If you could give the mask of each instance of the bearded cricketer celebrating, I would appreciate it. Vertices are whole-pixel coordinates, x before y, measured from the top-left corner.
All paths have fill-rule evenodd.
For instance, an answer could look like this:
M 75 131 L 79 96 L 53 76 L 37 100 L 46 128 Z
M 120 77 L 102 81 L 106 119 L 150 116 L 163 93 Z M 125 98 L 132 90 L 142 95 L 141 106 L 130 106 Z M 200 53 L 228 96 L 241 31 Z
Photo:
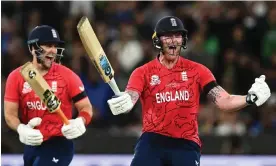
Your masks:
M 51 89 L 61 101 L 61 109 L 69 120 L 70 124 L 65 126 L 58 115 L 48 112 L 47 108 L 20 74 L 20 67 L 11 72 L 7 78 L 4 101 L 4 106 L 5 120 L 10 128 L 18 132 L 20 141 L 25 144 L 24 151 L 24 166 L 52 166 L 56 165 L 63 166 L 68 166 L 72 160 L 74 153 L 74 145 L 72 139 L 78 138 L 85 133 L 86 129 L 85 125 L 90 123 L 92 115 L 92 106 L 84 90 L 84 87 L 79 77 L 72 71 L 68 68 L 60 64 L 60 60 L 63 55 L 64 48 L 58 47 L 65 42 L 60 40 L 58 32 L 53 28 L 47 25 L 38 26 L 32 30 L 28 38 L 28 44 L 29 50 L 33 57 L 33 64 L 51 87 Z M 79 113 L 78 118 L 72 120 L 72 114 L 73 102 Z M 20 119 L 18 114 L 21 114 Z
M 182 22 L 179 18 L 172 16 L 167 16 L 158 21 L 152 38 L 154 47 L 161 50 L 157 58 L 134 70 L 130 77 L 126 90 L 120 95 L 107 101 L 113 114 L 116 115 L 129 112 L 133 108 L 139 97 L 142 105 L 143 129 L 143 133 L 139 139 L 135 149 L 135 154 L 130 166 L 160 166 L 164 165 L 177 166 L 200 166 L 200 155 L 201 143 L 198 133 L 198 126 L 197 119 L 199 107 L 200 94 L 207 94 L 208 97 L 219 109 L 227 112 L 236 111 L 248 105 L 255 104 L 260 107 L 271 95 L 270 90 L 265 81 L 265 76 L 263 75 L 256 79 L 252 86 L 249 90 L 247 95 L 243 96 L 230 94 L 217 84 L 216 80 L 210 70 L 203 65 L 186 59 L 180 56 L 181 46 L 186 50 L 187 38 L 187 31 L 184 27 Z

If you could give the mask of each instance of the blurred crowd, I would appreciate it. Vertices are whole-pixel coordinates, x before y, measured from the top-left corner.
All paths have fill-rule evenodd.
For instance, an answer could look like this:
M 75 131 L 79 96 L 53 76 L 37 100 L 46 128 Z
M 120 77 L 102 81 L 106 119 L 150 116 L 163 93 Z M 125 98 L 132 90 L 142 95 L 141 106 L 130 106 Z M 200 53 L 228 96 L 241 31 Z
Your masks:
M 115 78 L 121 90 L 124 90 L 131 73 L 135 68 L 155 58 L 158 52 L 153 48 L 151 38 L 156 22 L 164 16 L 173 15 L 179 17 L 188 31 L 188 48 L 181 53 L 184 57 L 206 65 L 214 74 L 219 84 L 230 93 L 245 95 L 256 77 L 265 74 L 267 82 L 273 93 L 268 102 L 260 108 L 253 106 L 246 107 L 242 111 L 233 113 L 224 113 L 218 110 L 203 97 L 201 103 L 199 118 L 199 125 L 200 135 L 237 136 L 249 135 L 256 136 L 263 134 L 276 134 L 276 16 L 276 2 L 239 2 L 219 2 L 215 1 L 209 2 L 177 2 L 169 1 L 165 2 L 159 1 L 123 1 L 119 2 L 111 1 L 50 1 L 44 2 L 16 1 L 10 2 L 2 1 L 1 34 L 1 68 L 2 102 L 6 78 L 11 71 L 32 58 L 28 50 L 26 43 L 29 31 L 37 25 L 46 24 L 55 27 L 65 42 L 65 55 L 61 62 L 75 71 L 81 78 L 86 88 L 87 93 L 94 107 L 94 118 L 89 128 L 107 129 L 111 134 L 139 135 L 141 127 L 141 107 L 139 102 L 135 107 L 133 111 L 126 115 L 112 116 L 106 101 L 114 95 L 108 85 L 104 83 L 94 67 L 88 59 L 77 32 L 76 25 L 82 16 L 88 17 L 115 71 Z M 3 119 L 3 103 L 2 106 L 2 131 L 9 131 Z

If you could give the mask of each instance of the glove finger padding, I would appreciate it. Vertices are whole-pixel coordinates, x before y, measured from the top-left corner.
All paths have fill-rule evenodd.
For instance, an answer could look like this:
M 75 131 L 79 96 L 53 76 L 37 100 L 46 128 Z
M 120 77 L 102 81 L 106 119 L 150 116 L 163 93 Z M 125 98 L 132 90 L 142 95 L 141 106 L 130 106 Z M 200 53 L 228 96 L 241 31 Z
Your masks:
M 265 75 L 261 75 L 259 78 L 259 80 L 264 82 L 266 78 Z
M 112 113 L 114 114 L 112 115 L 116 115 L 129 112 L 134 105 L 133 105 L 130 95 L 127 93 L 122 93 L 124 94 L 116 98 L 113 98 L 107 101 Z
M 17 129 L 18 135 L 19 133 L 19 138 L 22 143 L 26 145 L 30 145 L 35 146 L 40 145 L 43 141 L 43 136 L 39 130 L 31 128 L 30 125 L 20 124 Z M 36 122 L 34 122 L 38 120 L 34 120 L 29 122 L 32 126 L 32 123 L 39 124 Z
M 41 144 L 43 140 L 42 138 L 38 139 L 28 139 L 28 142 L 32 144 Z
M 30 135 L 27 135 L 26 138 L 29 139 L 34 139 L 32 140 L 38 139 L 42 139 L 43 138 L 42 134 L 34 134 Z
M 32 141 L 42 141 L 43 139 L 43 137 L 28 137 L 25 139 Z
M 266 75 L 262 75 L 258 78 L 255 78 L 255 82 L 265 82 L 266 77 L 264 76 Z
M 42 119 L 38 117 L 34 117 L 36 118 L 33 118 L 29 121 L 27 125 L 32 128 L 33 128 L 41 124 L 42 120 Z
M 129 110 L 134 106 L 132 105 L 131 105 L 127 102 L 126 102 L 122 104 L 122 108 L 128 110 Z
M 69 134 L 71 134 L 74 130 L 71 129 L 75 127 L 70 123 L 69 125 L 66 125 L 62 127 L 62 133 L 66 135 Z
M 66 138 L 69 139 L 73 139 L 81 135 L 78 131 L 75 131 L 71 132 L 71 133 L 66 135 Z
M 248 92 L 249 95 L 252 95 L 253 94 L 257 96 L 257 100 L 255 102 L 256 105 L 259 106 L 266 102 L 267 100 L 271 95 L 270 89 L 265 81 L 265 76 L 264 75 L 260 76 L 261 77 L 255 79 L 255 82 L 251 87 Z
M 68 125 L 63 125 L 62 129 L 61 129 L 64 136 L 68 139 L 72 139 L 76 138 L 80 136 L 84 133 L 85 133 L 86 129 L 83 121 L 82 118 L 77 118 L 73 120 L 70 120 L 70 124 Z
M 113 98 L 109 100 L 108 101 L 109 104 L 114 104 L 119 103 L 126 100 L 129 96 L 130 97 L 129 95 L 125 93 L 126 94 L 124 94 L 118 97 L 114 98 Z

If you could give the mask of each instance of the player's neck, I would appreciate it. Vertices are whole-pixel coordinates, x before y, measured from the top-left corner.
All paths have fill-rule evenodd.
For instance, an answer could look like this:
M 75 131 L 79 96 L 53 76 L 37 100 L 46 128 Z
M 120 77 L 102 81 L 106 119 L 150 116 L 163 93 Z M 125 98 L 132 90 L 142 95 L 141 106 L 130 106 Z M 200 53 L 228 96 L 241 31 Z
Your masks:
M 167 60 L 169 59 L 165 58 L 165 54 L 164 56 L 161 52 L 159 58 L 160 63 L 169 69 L 173 68 L 177 62 L 179 58 L 179 56 L 177 56 L 177 58 L 172 59 L 174 60 Z

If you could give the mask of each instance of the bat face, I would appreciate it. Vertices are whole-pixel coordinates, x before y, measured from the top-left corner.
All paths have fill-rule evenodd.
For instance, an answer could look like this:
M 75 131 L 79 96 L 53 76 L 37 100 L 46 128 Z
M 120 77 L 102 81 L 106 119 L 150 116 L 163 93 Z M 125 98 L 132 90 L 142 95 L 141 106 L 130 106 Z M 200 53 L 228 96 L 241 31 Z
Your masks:
M 86 17 L 82 17 L 77 26 L 77 28 L 80 38 L 87 53 L 92 62 L 97 69 L 101 76 L 103 80 L 107 83 L 112 79 L 114 75 L 114 71 L 102 47 L 97 38 L 91 25 L 89 21 Z
M 61 103 L 59 99 L 55 96 L 54 92 L 52 92 L 49 85 L 38 71 L 33 65 L 31 62 L 27 62 L 27 63 L 23 65 L 20 71 L 20 74 L 23 76 L 24 80 L 28 82 L 31 87 L 43 102 L 47 107 L 49 111 L 49 112 L 53 113 L 54 112 L 60 107 Z

